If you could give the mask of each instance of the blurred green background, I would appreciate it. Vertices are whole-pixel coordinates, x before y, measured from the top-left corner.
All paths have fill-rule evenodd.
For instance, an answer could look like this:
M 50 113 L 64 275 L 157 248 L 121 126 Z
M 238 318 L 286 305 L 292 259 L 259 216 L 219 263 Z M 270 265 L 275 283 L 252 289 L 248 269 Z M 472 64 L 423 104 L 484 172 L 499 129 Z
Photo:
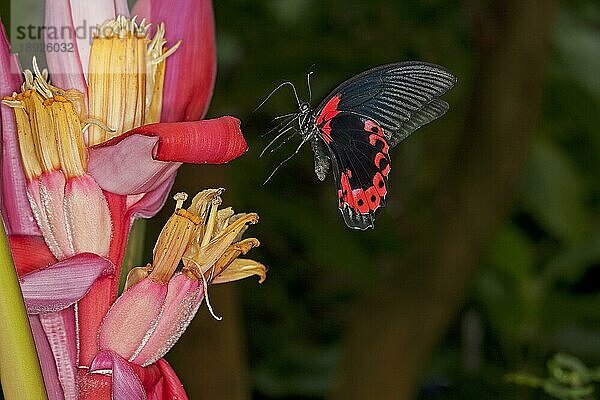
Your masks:
M 240 117 L 250 152 L 225 167 L 186 166 L 180 170 L 174 190 L 193 193 L 209 186 L 225 186 L 224 203 L 240 211 L 257 211 L 262 220 L 248 232 L 263 244 L 249 255 L 270 267 L 267 281 L 261 286 L 253 280 L 210 288 L 211 304 L 224 321 L 215 321 L 203 306 L 188 331 L 166 358 L 176 367 L 192 399 L 545 399 L 545 393 L 507 383 L 505 374 L 516 371 L 545 375 L 545 362 L 558 351 L 574 355 L 589 365 L 600 365 L 600 3 L 594 0 L 556 1 L 494 1 L 276 0 L 265 1 L 215 0 L 219 65 L 215 94 L 208 117 L 230 114 Z M 313 106 L 341 81 L 372 66 L 403 60 L 420 60 L 442 64 L 458 75 L 459 84 L 444 98 L 452 106 L 444 118 L 424 127 L 394 150 L 388 205 L 378 216 L 375 230 L 360 233 L 346 228 L 339 212 L 332 178 L 321 184 L 313 173 L 312 154 L 308 147 L 279 171 L 265 187 L 261 183 L 294 146 L 259 159 L 272 117 L 296 110 L 292 95 L 283 89 L 255 114 L 251 112 L 273 88 L 284 80 L 295 81 L 302 97 L 308 98 L 304 78 L 312 69 Z M 144 263 L 149 260 L 155 239 L 172 210 L 169 205 L 146 226 Z
M 240 117 L 251 150 L 226 168 L 185 167 L 179 174 L 176 188 L 194 192 L 210 184 L 226 186 L 225 202 L 240 210 L 258 211 L 261 223 L 249 231 L 263 242 L 251 255 L 270 267 L 268 279 L 261 287 L 251 280 L 210 291 L 220 322 L 212 320 L 204 308 L 192 328 L 169 356 L 194 398 L 313 399 L 528 399 L 547 398 L 543 393 L 507 383 L 503 375 L 517 370 L 545 375 L 545 362 L 557 351 L 567 352 L 592 365 L 600 364 L 600 9 L 598 1 L 437 1 L 279 0 L 255 2 L 224 0 L 215 2 L 219 66 L 216 90 L 209 116 L 232 114 Z M 261 138 L 273 117 L 296 109 L 291 93 L 282 90 L 255 114 L 251 112 L 274 86 L 285 80 L 293 80 L 306 99 L 305 73 L 313 69 L 313 106 L 342 80 L 378 64 L 414 59 L 445 65 L 459 77 L 459 84 L 445 97 L 452 107 L 445 117 L 421 129 L 392 152 L 393 164 L 388 205 L 378 216 L 375 230 L 357 233 L 346 228 L 337 209 L 333 181 L 318 182 L 312 168 L 312 153 L 307 147 L 264 186 L 260 184 L 294 146 L 267 157 L 257 158 L 269 138 Z M 149 226 L 148 251 L 167 213 L 161 214 Z

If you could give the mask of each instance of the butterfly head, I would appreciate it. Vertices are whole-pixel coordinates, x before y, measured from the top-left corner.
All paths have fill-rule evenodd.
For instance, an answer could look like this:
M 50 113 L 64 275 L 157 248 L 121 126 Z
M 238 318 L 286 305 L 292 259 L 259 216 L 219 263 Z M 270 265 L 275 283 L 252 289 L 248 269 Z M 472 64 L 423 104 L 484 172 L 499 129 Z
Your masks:
M 299 110 L 300 114 L 305 114 L 309 112 L 311 108 L 310 107 L 309 103 L 304 101 L 300 101 L 299 104 Z

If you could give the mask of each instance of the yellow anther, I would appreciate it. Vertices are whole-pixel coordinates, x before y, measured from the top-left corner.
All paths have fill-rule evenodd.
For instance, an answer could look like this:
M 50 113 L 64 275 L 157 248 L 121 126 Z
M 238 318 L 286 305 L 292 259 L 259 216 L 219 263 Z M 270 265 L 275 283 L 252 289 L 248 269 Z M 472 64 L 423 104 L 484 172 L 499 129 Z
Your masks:
M 149 274 L 150 279 L 160 283 L 167 283 L 176 269 L 183 255 L 189 246 L 191 238 L 193 237 L 197 223 L 193 221 L 194 218 L 186 214 L 188 210 L 178 210 L 169 219 L 163 228 L 160 234 L 153 252 L 153 271 Z
M 21 159 L 26 177 L 31 180 L 39 177 L 42 173 L 61 170 L 69 177 L 81 176 L 86 173 L 87 163 L 87 149 L 83 140 L 83 133 L 81 127 L 81 122 L 72 102 L 66 97 L 67 93 L 74 98 L 82 98 L 73 90 L 65 91 L 48 84 L 46 70 L 41 71 L 34 60 L 35 75 L 29 70 L 24 71 L 25 80 L 24 91 L 1 100 L 6 104 L 13 108 L 15 114 Z
M 127 131 L 142 125 L 159 121 L 162 108 L 162 99 L 164 80 L 164 59 L 170 55 L 177 46 L 170 49 L 165 48 L 164 27 L 160 27 L 152 40 L 148 36 L 148 25 L 143 21 L 138 24 L 134 19 L 128 19 L 119 15 L 116 19 L 105 22 L 98 29 L 98 33 L 94 38 L 90 54 L 88 81 L 89 117 L 105 121 L 107 125 L 115 128 L 115 132 L 111 133 L 91 125 L 88 131 L 88 144 L 93 145 L 104 142 Z
M 193 222 L 197 226 L 201 221 L 200 217 L 197 215 L 192 213 L 187 210 L 183 209 L 177 209 L 175 213 L 178 215 L 186 218 Z

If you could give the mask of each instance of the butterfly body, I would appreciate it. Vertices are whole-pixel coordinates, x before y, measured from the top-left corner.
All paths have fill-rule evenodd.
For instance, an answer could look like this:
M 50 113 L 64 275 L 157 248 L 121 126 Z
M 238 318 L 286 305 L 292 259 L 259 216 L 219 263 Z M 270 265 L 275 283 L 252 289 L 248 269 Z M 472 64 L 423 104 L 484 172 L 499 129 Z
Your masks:
M 388 191 L 387 184 L 391 168 L 390 150 L 420 127 L 442 116 L 448 110 L 448 104 L 439 98 L 454 85 L 456 79 L 449 71 L 437 65 L 420 62 L 403 62 L 373 68 L 347 80 L 336 88 L 313 110 L 307 102 L 298 100 L 299 111 L 294 115 L 302 141 L 296 152 L 309 141 L 315 156 L 315 173 L 320 180 L 324 180 L 329 170 L 333 170 L 333 176 L 337 188 L 338 206 L 347 225 L 351 228 L 363 230 L 374 227 L 375 211 L 384 206 Z

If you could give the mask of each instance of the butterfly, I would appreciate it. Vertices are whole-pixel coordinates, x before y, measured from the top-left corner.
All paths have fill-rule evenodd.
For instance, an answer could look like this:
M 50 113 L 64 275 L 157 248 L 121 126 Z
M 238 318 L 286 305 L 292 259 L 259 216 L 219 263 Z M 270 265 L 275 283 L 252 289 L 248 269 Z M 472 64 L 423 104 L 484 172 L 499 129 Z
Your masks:
M 307 101 L 299 100 L 295 86 L 289 80 L 276 87 L 260 106 L 281 87 L 289 85 L 293 88 L 299 111 L 276 118 L 286 118 L 273 129 L 280 133 L 266 146 L 261 155 L 289 130 L 296 131 L 281 143 L 279 147 L 296 133 L 300 133 L 301 141 L 294 153 L 277 166 L 265 183 L 274 175 L 278 168 L 294 156 L 304 144 L 310 143 L 314 156 L 314 170 L 319 180 L 323 181 L 332 168 L 337 191 L 338 205 L 347 227 L 363 230 L 374 227 L 375 213 L 384 206 L 388 190 L 388 180 L 391 168 L 390 150 L 420 127 L 444 115 L 450 106 L 439 98 L 456 83 L 456 77 L 444 67 L 428 63 L 411 61 L 384 65 L 367 70 L 341 83 L 314 110 Z M 310 72 L 307 78 L 310 93 Z

